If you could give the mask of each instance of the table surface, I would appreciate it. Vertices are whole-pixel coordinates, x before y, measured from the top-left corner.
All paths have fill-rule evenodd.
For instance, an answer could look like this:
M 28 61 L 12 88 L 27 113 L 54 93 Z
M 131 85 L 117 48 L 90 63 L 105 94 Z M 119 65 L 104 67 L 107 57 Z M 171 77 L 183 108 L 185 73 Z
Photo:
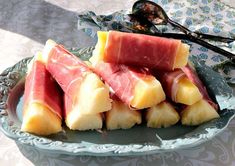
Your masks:
M 99 14 L 104 14 L 123 9 L 129 9 L 136 0 L 93 0 L 89 1 L 85 0 L 73 1 L 71 0 L 67 1 L 63 0 L 59 1 L 55 0 L 38 1 L 22 0 L 12 0 L 8 1 L 0 0 L 0 72 L 16 63 L 23 58 L 29 56 L 42 49 L 45 42 L 49 37 L 69 47 L 82 47 L 94 44 L 94 41 L 82 32 L 77 30 L 77 13 L 86 10 L 92 10 Z M 141 156 L 137 157 L 79 157 L 63 155 L 47 154 L 26 146 L 23 146 L 6 137 L 3 133 L 0 132 L 0 165 L 16 166 L 45 165 L 51 166 L 58 165 L 68 166 L 77 165 L 113 165 L 117 166 L 126 165 L 187 165 L 235 165 L 235 136 L 235 118 L 223 132 L 211 140 L 199 146 L 189 149 L 175 151 L 175 152 Z M 231 6 L 235 7 L 235 0 L 224 0 L 223 2 Z M 81 42 L 80 38 L 84 39 Z

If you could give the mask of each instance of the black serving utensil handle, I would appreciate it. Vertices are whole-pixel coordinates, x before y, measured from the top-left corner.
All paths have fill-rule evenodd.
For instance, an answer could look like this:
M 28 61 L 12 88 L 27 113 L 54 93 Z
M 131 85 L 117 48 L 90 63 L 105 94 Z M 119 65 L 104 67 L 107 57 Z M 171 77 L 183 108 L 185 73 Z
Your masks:
M 220 48 L 209 43 L 201 39 L 191 35 L 187 35 L 189 36 L 189 40 L 196 43 L 201 45 L 209 49 L 222 55 L 228 58 L 233 62 L 235 63 L 235 54 L 232 53 Z
M 198 38 L 199 39 L 206 39 L 222 42 L 226 43 L 230 43 L 235 41 L 235 39 L 226 37 L 219 36 L 208 34 L 206 34 L 198 32 L 193 32 L 187 28 L 176 22 L 168 18 L 168 22 L 174 27 L 177 28 L 187 35 L 192 35 Z
M 199 39 L 206 39 L 222 42 L 226 43 L 230 43 L 235 41 L 235 39 L 226 37 L 219 36 L 207 34 L 202 33 L 198 32 L 193 32 L 187 28 L 176 22 L 168 18 L 168 22 L 174 27 L 179 29 L 181 31 L 187 35 L 192 35 Z
M 153 34 L 149 34 L 151 35 L 164 37 L 168 37 L 172 38 L 188 40 L 192 42 L 196 43 L 207 48 L 224 56 L 231 60 L 231 61 L 235 63 L 235 55 L 232 53 L 220 48 L 209 43 L 205 41 L 190 34 L 191 35 L 185 34 L 169 33 L 155 33 Z
M 170 19 L 168 20 L 171 25 L 178 28 L 190 38 L 187 38 L 191 41 L 201 45 L 216 52 L 225 56 L 231 60 L 231 61 L 235 62 L 235 54 L 232 53 L 218 47 L 213 45 L 206 41 L 205 41 L 201 39 L 206 37 L 205 36 L 204 34 L 199 34 L 191 31 L 185 27 L 181 25 L 176 22 L 175 22 Z M 207 35 L 207 37 L 214 38 L 214 40 L 216 36 L 216 39 L 218 42 L 218 38 L 221 40 L 225 40 L 228 41 L 227 39 L 223 37 L 224 38 L 219 37 L 219 36 Z M 233 40 L 234 42 L 234 39 Z
M 231 38 L 227 37 L 219 36 L 208 34 L 206 34 L 198 32 L 194 32 L 185 27 L 178 23 L 168 18 L 168 22 L 173 26 L 176 28 L 177 28 L 183 32 L 187 35 L 192 35 L 198 38 L 199 39 L 206 39 L 222 42 L 226 43 L 230 43 L 235 41 L 235 38 Z
M 212 35 L 210 34 L 206 34 L 198 32 L 193 32 L 196 33 L 198 36 L 198 38 L 203 39 L 207 39 L 217 41 L 226 43 L 230 43 L 235 41 L 235 37 L 234 39 L 232 38 L 225 37 L 221 36 Z

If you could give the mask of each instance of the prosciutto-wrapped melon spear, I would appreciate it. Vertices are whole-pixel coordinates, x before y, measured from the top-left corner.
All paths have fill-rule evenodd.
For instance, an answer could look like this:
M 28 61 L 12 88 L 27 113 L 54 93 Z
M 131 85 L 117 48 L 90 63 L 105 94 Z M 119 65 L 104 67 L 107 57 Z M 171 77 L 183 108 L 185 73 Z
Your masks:
M 204 86 L 202 82 L 199 78 L 193 66 L 187 65 L 186 67 L 182 68 L 182 69 L 187 76 L 198 88 L 203 97 L 203 98 L 194 104 L 189 106 L 187 106 L 182 110 L 181 115 L 181 120 L 182 124 L 187 125 L 198 125 L 205 122 L 209 121 L 216 118 L 219 118 L 219 115 L 217 111 L 218 109 L 218 105 L 214 103 L 210 97 L 209 96 L 205 86 Z
M 95 73 L 93 73 L 87 65 L 77 57 L 71 53 L 62 46 L 57 44 L 53 40 L 48 40 L 43 51 L 43 58 L 46 63 L 47 69 L 52 75 L 64 91 L 66 98 L 65 102 L 70 103 L 66 107 L 65 115 L 65 119 L 67 126 L 71 129 L 75 129 L 82 130 L 85 128 L 80 128 L 81 116 L 82 114 L 91 116 L 90 114 L 96 115 L 96 118 L 102 117 L 98 114 L 107 111 L 111 109 L 111 100 L 109 97 L 109 89 L 100 79 Z M 87 121 L 88 126 L 89 125 L 90 121 Z
M 120 100 L 130 107 L 136 109 L 142 109 L 150 107 L 155 105 L 160 102 L 165 100 L 165 94 L 159 81 L 154 77 L 145 69 L 138 69 L 124 65 L 107 63 L 99 61 L 101 62 L 96 63 L 94 67 L 95 72 L 110 86 L 113 92 Z
M 164 72 L 166 71 L 158 71 L 154 72 L 154 74 L 160 81 L 167 96 L 168 97 L 173 101 L 177 103 L 179 103 L 187 105 L 191 105 L 202 99 L 202 95 L 198 88 L 187 76 L 181 69 L 177 69 L 173 71 Z
M 21 130 L 24 131 L 40 135 L 47 135 L 51 134 L 56 133 L 62 130 L 61 123 L 62 125 L 62 95 L 61 90 L 54 79 L 52 77 L 50 73 L 46 70 L 46 66 L 42 61 L 41 55 L 39 52 L 30 63 L 28 66 L 28 70 L 26 78 L 25 87 L 24 99 L 23 114 L 23 120 Z
M 189 52 L 189 46 L 181 42 L 180 40 L 163 38 L 164 37 L 158 37 L 140 34 L 129 33 L 114 31 L 103 32 L 101 31 L 97 33 L 98 37 L 98 41 L 96 45 L 94 53 L 98 55 L 90 60 L 93 61 L 101 60 L 105 62 L 112 63 L 128 65 L 142 67 L 146 67 L 152 69 L 157 69 L 171 71 L 177 68 L 181 68 L 187 64 Z
M 165 94 L 159 81 L 154 77 L 150 73 L 147 69 L 143 68 L 137 68 L 124 65 L 120 64 L 108 63 L 104 62 L 102 58 L 100 58 L 104 53 L 104 48 L 106 44 L 105 42 L 107 37 L 107 32 L 98 32 L 98 41 L 92 57 L 90 58 L 90 62 L 91 62 L 95 72 L 102 77 L 102 78 L 111 88 L 113 92 L 121 101 L 133 108 L 138 109 L 142 109 L 147 108 L 153 106 L 162 101 L 165 100 Z

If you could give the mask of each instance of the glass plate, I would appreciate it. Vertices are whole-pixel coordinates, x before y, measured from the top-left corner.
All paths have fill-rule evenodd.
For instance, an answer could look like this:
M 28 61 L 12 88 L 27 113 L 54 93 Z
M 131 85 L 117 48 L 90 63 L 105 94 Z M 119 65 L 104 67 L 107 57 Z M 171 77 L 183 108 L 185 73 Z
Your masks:
M 104 130 L 100 131 L 72 131 L 64 127 L 63 132 L 45 137 L 34 135 L 20 131 L 20 127 L 22 118 L 22 98 L 24 90 L 24 79 L 27 68 L 27 64 L 32 58 L 27 58 L 22 60 L 13 66 L 5 70 L 0 76 L 0 128 L 5 135 L 24 145 L 29 145 L 47 152 L 74 155 L 110 156 L 143 155 L 170 151 L 182 148 L 187 148 L 196 146 L 212 138 L 226 128 L 229 122 L 234 116 L 234 111 L 235 101 L 232 88 L 228 86 L 223 78 L 216 72 L 195 57 L 191 59 L 200 77 L 203 81 L 209 91 L 211 96 L 219 105 L 221 109 L 219 112 L 221 117 L 196 127 L 191 127 L 183 126 L 179 123 L 171 127 L 167 128 L 157 129 L 147 128 L 145 123 L 126 130 L 120 130 L 108 131 Z M 71 49 L 72 52 L 83 60 L 87 60 L 91 55 L 93 47 L 78 49 Z

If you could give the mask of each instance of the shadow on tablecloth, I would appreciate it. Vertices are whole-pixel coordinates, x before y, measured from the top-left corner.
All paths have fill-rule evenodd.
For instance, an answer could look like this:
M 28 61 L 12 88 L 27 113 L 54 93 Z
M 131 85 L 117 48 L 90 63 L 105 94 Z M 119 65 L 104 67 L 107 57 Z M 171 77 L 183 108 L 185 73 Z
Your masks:
M 81 31 L 77 30 L 77 13 L 64 9 L 60 7 L 44 1 L 35 1 L 27 0 L 19 1 L 11 0 L 9 1 L 0 1 L 0 29 L 2 29 L 16 33 L 27 37 L 33 40 L 43 44 L 50 38 L 58 42 L 63 44 L 68 47 L 84 47 L 94 43 L 93 39 L 86 37 Z M 83 39 L 81 42 L 81 38 Z

